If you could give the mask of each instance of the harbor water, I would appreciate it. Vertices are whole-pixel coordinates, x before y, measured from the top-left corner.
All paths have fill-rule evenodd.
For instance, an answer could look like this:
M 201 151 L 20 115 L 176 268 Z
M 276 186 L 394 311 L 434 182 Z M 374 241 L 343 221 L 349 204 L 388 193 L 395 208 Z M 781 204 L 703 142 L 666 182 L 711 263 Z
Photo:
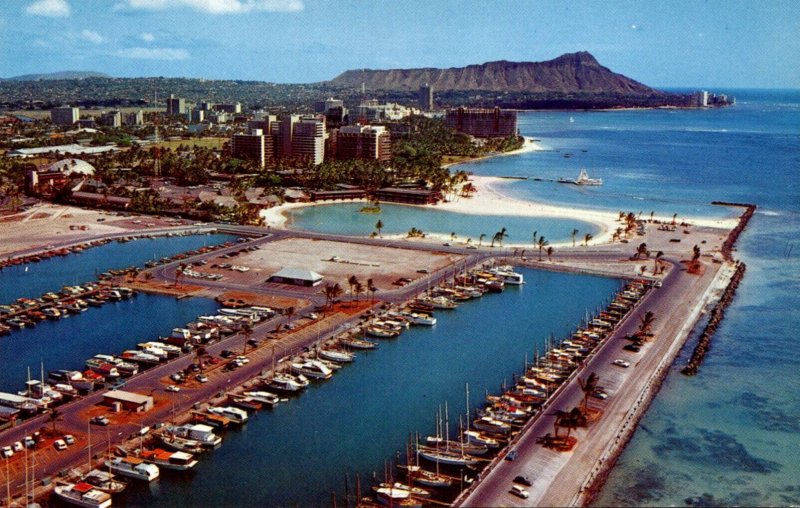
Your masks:
M 123 269 L 133 266 L 143 267 L 147 261 L 159 259 L 206 246 L 212 246 L 235 240 L 235 236 L 224 234 L 198 234 L 183 236 L 140 238 L 126 242 L 113 241 L 104 245 L 89 248 L 79 253 L 61 257 L 53 257 L 40 262 L 9 266 L 0 270 L 0 304 L 8 304 L 19 298 L 37 298 L 48 291 L 59 292 L 64 285 L 77 285 L 96 280 L 101 273 L 113 269 Z
M 385 463 L 395 461 L 398 451 L 405 461 L 405 445 L 412 433 L 435 434 L 436 409 L 448 402 L 451 434 L 457 429 L 459 416 L 466 414 L 465 383 L 470 383 L 471 408 L 479 407 L 487 392 L 497 395 L 504 380 L 510 384 L 513 374 L 522 372 L 526 355 L 531 362 L 536 350 L 542 353 L 548 336 L 564 337 L 620 287 L 620 282 L 614 279 L 523 269 L 527 284 L 464 303 L 457 310 L 436 312 L 438 323 L 433 327 L 415 327 L 404 332 L 399 338 L 380 341 L 379 349 L 359 354 L 355 362 L 337 372 L 331 380 L 311 386 L 306 392 L 270 410 L 261 410 L 241 430 L 226 433 L 222 446 L 203 459 L 190 475 L 170 475 L 151 486 L 133 485 L 119 501 L 132 506 L 330 506 L 332 490 L 344 504 L 345 474 L 349 475 L 350 493 L 355 492 L 355 474 L 361 477 L 362 494 L 367 495 L 374 471 L 381 482 Z

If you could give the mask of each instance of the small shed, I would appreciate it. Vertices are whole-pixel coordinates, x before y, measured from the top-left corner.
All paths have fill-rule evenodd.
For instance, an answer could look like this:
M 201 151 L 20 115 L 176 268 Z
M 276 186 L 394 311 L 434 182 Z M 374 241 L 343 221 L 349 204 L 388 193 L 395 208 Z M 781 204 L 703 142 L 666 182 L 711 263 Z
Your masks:
M 103 404 L 111 406 L 119 404 L 123 410 L 135 412 L 146 412 L 153 408 L 154 401 L 152 396 L 142 395 L 137 393 L 118 390 L 111 390 L 103 395 Z
M 321 282 L 323 277 L 319 274 L 309 270 L 297 268 L 284 268 L 271 276 L 267 281 L 272 282 L 309 287 L 318 286 Z

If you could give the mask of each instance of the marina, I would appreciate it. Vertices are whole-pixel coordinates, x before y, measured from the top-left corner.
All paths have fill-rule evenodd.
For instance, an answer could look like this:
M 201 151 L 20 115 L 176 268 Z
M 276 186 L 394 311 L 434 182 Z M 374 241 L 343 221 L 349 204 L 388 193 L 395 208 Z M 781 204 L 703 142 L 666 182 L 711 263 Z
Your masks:
M 472 294 L 475 289 L 471 280 L 438 281 L 428 287 L 418 280 L 415 287 L 421 293 L 429 293 L 414 299 L 410 308 L 404 309 L 399 300 L 391 302 L 392 312 L 367 318 L 361 331 L 371 330 L 377 334 L 369 341 L 364 340 L 362 333 L 347 333 L 338 344 L 324 344 L 335 352 L 344 347 L 360 348 L 357 360 L 336 365 L 337 360 L 316 352 L 320 341 L 320 331 L 312 325 L 316 318 L 297 317 L 295 323 L 303 323 L 295 333 L 303 340 L 290 344 L 292 333 L 281 334 L 281 338 L 288 340 L 284 346 L 278 339 L 271 343 L 277 347 L 282 371 L 292 362 L 308 370 L 299 372 L 304 376 L 312 372 L 330 380 L 302 383 L 302 378 L 266 372 L 255 375 L 258 369 L 269 367 L 277 354 L 268 355 L 270 347 L 258 347 L 240 358 L 237 351 L 227 365 L 237 364 L 236 373 L 224 372 L 222 367 L 210 368 L 208 385 L 193 379 L 173 393 L 159 393 L 160 404 L 159 415 L 169 414 L 168 405 L 189 406 L 181 398 L 202 391 L 208 395 L 200 398 L 204 401 L 191 417 L 225 430 L 225 444 L 204 460 L 199 460 L 191 478 L 170 478 L 155 492 L 135 483 L 120 496 L 121 503 L 137 505 L 181 499 L 215 500 L 211 487 L 199 486 L 197 478 L 217 478 L 221 475 L 220 481 L 241 482 L 242 478 L 225 475 L 228 469 L 236 470 L 240 460 L 254 460 L 247 452 L 264 441 L 263 435 L 286 437 L 285 428 L 302 428 L 309 429 L 290 446 L 277 445 L 268 439 L 264 446 L 276 446 L 277 450 L 267 450 L 258 459 L 266 468 L 278 464 L 289 469 L 285 477 L 278 476 L 264 494 L 252 502 L 271 504 L 299 503 L 309 505 L 329 505 L 331 490 L 337 491 L 338 499 L 354 499 L 353 478 L 357 474 L 363 484 L 362 494 L 367 492 L 368 478 L 375 478 L 376 494 L 400 499 L 428 498 L 426 493 L 414 489 L 413 480 L 398 484 L 379 472 L 381 463 L 397 455 L 407 442 L 409 433 L 434 434 L 430 424 L 438 406 L 449 400 L 452 408 L 463 401 L 463 383 L 469 382 L 472 395 L 467 406 L 484 411 L 471 418 L 472 433 L 463 435 L 465 440 L 476 440 L 473 453 L 486 448 L 485 454 L 499 453 L 489 468 L 490 475 L 481 475 L 480 481 L 459 485 L 458 490 L 468 488 L 471 496 L 488 489 L 504 495 L 519 496 L 508 492 L 508 483 L 520 473 L 535 480 L 533 485 L 525 487 L 527 499 L 540 504 L 575 504 L 577 499 L 564 497 L 570 492 L 592 493 L 598 488 L 595 482 L 608 471 L 600 462 L 615 459 L 620 451 L 619 446 L 601 450 L 605 443 L 626 442 L 661 383 L 685 337 L 723 287 L 719 286 L 732 272 L 727 265 L 718 268 L 711 254 L 701 261 L 707 269 L 694 279 L 692 274 L 684 275 L 681 268 L 686 256 L 680 254 L 679 247 L 689 250 L 685 245 L 677 245 L 665 262 L 673 266 L 664 280 L 664 288 L 654 289 L 649 299 L 658 306 L 655 339 L 631 344 L 640 350 L 627 349 L 627 343 L 617 342 L 617 347 L 603 357 L 601 380 L 611 379 L 610 383 L 604 381 L 605 397 L 597 397 L 588 404 L 610 414 L 614 408 L 627 410 L 620 413 L 622 420 L 603 421 L 589 425 L 589 430 L 578 429 L 566 434 L 577 439 L 576 454 L 590 462 L 597 456 L 602 459 L 587 477 L 571 474 L 571 461 L 567 466 L 558 451 L 544 446 L 538 440 L 553 431 L 552 414 L 546 414 L 541 418 L 531 418 L 537 404 L 542 405 L 548 400 L 566 400 L 565 405 L 558 404 L 557 410 L 566 412 L 581 399 L 574 376 L 569 388 L 557 393 L 558 399 L 548 399 L 569 381 L 576 360 L 590 354 L 605 332 L 630 334 L 630 327 L 638 327 L 637 321 L 617 328 L 624 319 L 625 299 L 640 297 L 635 289 L 628 288 L 612 301 L 611 294 L 619 288 L 619 280 L 518 268 L 522 265 L 540 266 L 555 270 L 577 270 L 592 273 L 625 274 L 630 279 L 638 272 L 656 271 L 654 260 L 626 260 L 633 247 L 601 246 L 583 254 L 579 252 L 562 254 L 555 263 L 530 258 L 526 260 L 499 259 L 498 265 L 510 264 L 522 277 L 516 279 L 512 276 L 501 284 L 487 285 L 484 299 Z M 124 346 L 107 351 L 88 351 L 77 359 L 75 368 L 65 362 L 56 366 L 60 369 L 81 368 L 80 363 L 101 353 L 133 352 L 137 344 L 146 344 L 141 353 L 169 358 L 170 353 L 152 342 L 159 342 L 158 337 L 172 335 L 168 330 L 188 330 L 187 323 L 199 320 L 199 316 L 213 316 L 217 304 L 210 300 L 205 300 L 210 307 L 181 319 L 168 319 L 156 333 L 135 335 L 125 340 Z M 314 464 L 314 472 L 322 472 L 318 486 L 298 492 L 292 488 L 292 471 L 300 471 L 309 465 L 289 459 L 309 446 L 322 450 L 342 450 L 331 463 Z M 663 248 L 677 236 L 691 234 L 690 239 L 713 250 L 725 238 L 717 232 L 694 228 L 680 226 L 686 230 L 663 230 L 644 220 L 642 228 L 652 249 Z M 95 313 L 143 301 L 152 306 L 153 295 L 142 293 L 134 298 L 80 312 L 65 320 L 44 319 L 34 328 L 21 328 L 0 341 L 8 342 L 53 325 L 63 326 L 80 321 Z M 451 434 L 444 442 L 451 449 L 442 454 L 438 447 L 426 443 L 419 451 L 446 460 L 466 460 L 462 457 L 485 457 L 479 453 L 471 454 L 461 451 L 458 435 Z M 342 407 L 350 407 L 350 397 L 357 397 L 365 406 L 365 413 L 377 407 L 387 408 L 375 415 L 357 413 L 352 417 L 367 418 L 363 427 L 353 422 L 341 412 Z M 278 402 L 268 414 L 263 407 L 276 399 L 264 394 L 269 393 L 268 382 L 282 378 L 296 384 L 297 388 L 276 397 Z M 581 479 L 580 485 L 566 487 L 566 481 L 554 480 L 564 488 L 559 493 L 548 489 L 548 484 L 536 481 L 536 472 L 554 472 L 550 479 L 567 477 Z M 421 456 L 427 474 L 418 469 L 419 477 L 431 484 L 446 483 L 448 474 L 436 470 L 435 463 Z M 245 383 L 256 380 L 265 384 L 248 386 L 247 394 L 225 389 L 225 378 L 239 374 L 249 374 Z M 199 444 L 189 437 L 163 436 L 163 442 L 186 448 L 186 453 L 195 453 Z M 659 335 L 665 333 L 663 321 L 683 326 L 676 334 L 669 332 L 670 341 L 658 340 Z M 25 373 L 17 372 L 7 389 L 13 393 L 24 383 Z M 322 326 L 322 342 L 326 342 L 328 334 L 343 335 L 338 325 Z M 371 438 L 376 450 L 366 450 L 354 441 L 354 436 Z M 536 471 L 524 468 L 545 449 L 547 466 L 538 458 Z M 180 299 L 160 297 L 163 301 L 186 302 L 193 306 L 204 300 L 195 298 Z M 585 326 L 587 321 L 594 329 L 576 338 L 572 332 L 579 326 Z M 131 386 L 141 392 L 146 385 L 145 378 L 133 377 Z M 173 386 L 166 380 L 167 369 L 157 367 L 161 386 Z M 403 323 L 404 315 L 412 318 L 415 314 L 422 325 L 413 327 Z M 669 308 L 663 300 L 680 300 L 679 295 L 691 295 L 686 301 Z M 594 295 L 589 288 L 597 280 L 609 285 Z M 342 462 L 347 463 L 349 477 L 342 492 Z M 178 357 L 175 368 L 179 365 L 188 366 L 191 355 Z M 176 340 L 193 340 L 193 333 L 181 339 L 185 332 L 174 331 Z M 452 360 L 455 349 L 463 356 L 454 369 Z M 406 470 L 412 471 L 421 466 L 416 461 L 406 463 Z M 266 324 L 255 333 L 259 340 L 267 334 Z M 546 364 L 531 368 L 538 357 L 546 357 Z M 237 313 L 220 313 L 214 320 L 233 317 Z M 222 345 L 214 344 L 212 358 L 221 353 Z M 240 336 L 234 336 L 239 350 L 246 344 Z M 505 277 L 506 268 L 498 268 L 493 275 Z M 557 345 L 550 337 L 570 337 Z M 35 370 L 41 359 L 33 358 L 29 365 Z M 386 410 L 391 411 L 391 428 L 387 427 Z M 220 390 L 225 394 L 224 401 L 211 393 Z M 365 377 L 375 363 L 382 368 Z M 233 425 L 236 418 L 243 424 L 245 419 L 239 411 L 245 412 L 247 424 Z M 507 496 L 496 502 L 506 503 L 516 498 Z M 392 292 L 380 295 L 388 301 L 392 300 Z M 498 452 L 489 452 L 489 444 L 496 444 Z M 518 332 L 512 327 L 526 318 Z M 212 411 L 213 407 L 225 408 L 224 414 Z M 470 458 L 471 466 L 479 465 L 482 461 Z M 149 315 L 153 307 L 147 306 L 141 311 Z M 33 353 L 43 357 L 44 348 L 40 348 Z M 533 301 L 524 298 L 531 293 L 535 294 Z M 323 430 L 316 422 L 323 422 L 328 426 Z M 112 417 L 113 427 L 122 423 Z M 161 274 L 169 279 L 168 267 Z M 558 266 L 563 260 L 573 266 Z M 223 347 L 232 348 L 233 339 Z M 435 365 L 429 362 L 441 355 Z M 463 481 L 463 475 L 450 477 Z M 396 472 L 396 479 L 407 481 Z M 465 506 L 473 503 L 464 497 Z M 344 429 L 337 433 L 331 426 Z M 622 262 L 620 252 L 627 252 Z M 489 265 L 481 271 L 491 272 Z M 365 425 L 372 425 L 377 429 L 367 429 Z M 403 408 L 395 414 L 392 408 Z M 330 317 L 322 315 L 322 323 Z M 519 346 L 510 344 L 519 339 Z M 700 286 L 710 288 L 704 293 Z M 399 393 L 407 390 L 411 392 L 407 395 Z M 384 364 L 382 358 L 392 359 Z M 485 314 L 481 308 L 491 309 Z M 391 354 L 402 350 L 402 355 Z M 274 321 L 268 326 L 274 330 Z M 615 262 L 617 270 L 610 268 Z M 415 360 L 410 366 L 409 357 Z M 45 475 L 55 472 L 45 470 Z M 483 407 L 488 400 L 490 407 Z M 173 409 L 173 415 L 181 412 Z M 321 433 L 329 437 L 321 439 Z M 339 391 L 338 386 L 348 390 Z M 275 319 L 289 320 L 285 317 Z

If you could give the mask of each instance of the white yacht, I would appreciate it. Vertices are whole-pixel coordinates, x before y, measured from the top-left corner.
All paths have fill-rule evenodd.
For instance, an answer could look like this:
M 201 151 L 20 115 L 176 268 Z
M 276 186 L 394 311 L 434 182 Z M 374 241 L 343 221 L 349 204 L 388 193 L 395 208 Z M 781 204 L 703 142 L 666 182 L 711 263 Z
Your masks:
M 417 325 L 432 326 L 437 323 L 437 319 L 431 315 L 422 313 L 411 312 L 404 315 L 411 323 Z
M 513 267 L 509 265 L 505 265 L 494 268 L 488 271 L 502 280 L 506 284 L 516 285 L 520 285 L 524 284 L 524 276 L 520 273 L 513 271 Z
M 168 451 L 157 448 L 153 450 L 146 450 L 142 452 L 141 456 L 144 461 L 162 468 L 171 470 L 184 471 L 193 468 L 198 462 L 191 453 L 180 451 Z
M 265 385 L 269 388 L 282 392 L 293 393 L 299 392 L 308 386 L 309 380 L 302 375 L 298 376 L 294 376 L 281 373 L 278 373 L 265 381 Z
M 159 469 L 156 465 L 145 463 L 142 459 L 134 457 L 115 457 L 105 462 L 106 467 L 113 473 L 139 480 L 151 482 L 158 478 L 160 473 Z
M 333 349 L 319 349 L 319 357 L 328 360 L 335 362 L 348 363 L 353 362 L 355 358 L 355 354 L 343 350 Z
M 264 391 L 247 391 L 242 394 L 250 398 L 254 401 L 263 403 L 272 407 L 276 405 L 280 402 L 280 397 L 270 392 Z
M 241 409 L 235 407 L 229 406 L 223 406 L 219 407 L 210 407 L 208 410 L 209 413 L 220 415 L 230 419 L 237 423 L 243 424 L 248 421 L 248 416 L 247 412 Z
M 332 376 L 333 372 L 328 366 L 317 360 L 310 359 L 300 362 L 292 362 L 291 366 L 294 373 L 310 377 L 316 379 L 328 379 Z
M 85 482 L 80 482 L 76 484 L 69 483 L 62 485 L 57 485 L 54 490 L 55 496 L 67 503 L 85 508 L 106 508 L 112 505 L 112 495 L 102 491 Z
M 186 424 L 181 426 L 168 428 L 166 432 L 169 434 L 186 439 L 194 440 L 198 442 L 205 448 L 215 448 L 221 444 L 222 438 L 218 435 L 214 433 L 214 428 L 208 425 L 202 424 Z

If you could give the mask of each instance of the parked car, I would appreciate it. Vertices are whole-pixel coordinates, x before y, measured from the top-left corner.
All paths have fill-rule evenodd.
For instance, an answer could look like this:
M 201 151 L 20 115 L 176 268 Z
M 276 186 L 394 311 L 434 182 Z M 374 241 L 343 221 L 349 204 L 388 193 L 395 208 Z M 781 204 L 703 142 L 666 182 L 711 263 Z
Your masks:
M 165 389 L 166 391 L 171 392 L 179 392 L 181 388 L 175 385 L 168 385 Z
M 228 350 L 223 350 L 220 354 L 221 357 L 226 359 L 236 355 L 236 353 L 232 351 Z
M 519 475 L 514 478 L 513 482 L 519 484 L 527 486 L 532 486 L 532 482 L 526 477 L 521 475 Z
M 9 458 L 13 456 L 14 455 L 14 451 L 12 450 L 11 446 L 4 446 L 0 451 L 0 455 L 4 458 Z
M 626 361 L 619 359 L 618 359 L 611 362 L 615 365 L 620 367 L 627 368 L 630 366 L 630 363 Z
M 628 344 L 623 347 L 624 350 L 634 352 L 638 352 L 642 349 L 641 348 L 635 344 Z
M 63 437 L 64 442 L 69 446 L 74 444 L 75 443 L 75 439 L 73 435 L 69 434 Z
M 20 452 L 24 450 L 24 448 L 21 441 L 16 441 L 18 442 L 14 442 L 12 446 L 12 450 L 15 452 Z
M 201 383 L 205 383 L 208 382 L 208 378 L 206 375 L 202 374 L 199 374 L 195 376 L 195 378 L 196 380 Z
M 505 460 L 510 461 L 514 461 L 517 457 L 518 453 L 516 450 L 512 450 L 510 451 L 509 451 L 505 458 Z
M 530 496 L 529 495 L 528 491 L 523 488 L 516 485 L 513 485 L 509 492 L 521 498 L 526 499 Z
M 67 449 L 67 445 L 63 439 L 57 439 L 53 444 L 56 450 L 61 451 L 63 451 Z
M 590 395 L 595 398 L 603 400 L 607 399 L 608 395 L 605 391 L 601 390 L 597 390 L 593 391 Z
M 95 416 L 89 421 L 93 424 L 97 425 L 106 426 L 110 424 L 110 420 L 105 416 L 103 415 L 99 415 L 101 416 Z

